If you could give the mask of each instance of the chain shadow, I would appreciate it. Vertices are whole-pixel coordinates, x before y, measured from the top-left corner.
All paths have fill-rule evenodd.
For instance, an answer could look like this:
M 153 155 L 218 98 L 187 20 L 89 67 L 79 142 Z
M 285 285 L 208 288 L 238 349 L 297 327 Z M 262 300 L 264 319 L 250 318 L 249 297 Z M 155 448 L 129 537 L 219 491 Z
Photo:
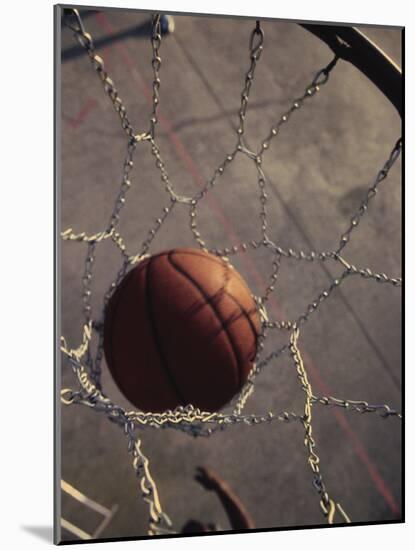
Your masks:
M 128 28 L 118 33 L 107 36 L 94 40 L 95 49 L 99 50 L 111 44 L 131 37 L 138 38 L 146 38 L 150 37 L 152 30 L 151 20 L 149 18 L 148 21 Z M 67 48 L 61 52 L 61 61 L 63 62 L 72 60 L 84 55 L 85 55 L 85 49 L 79 44 Z

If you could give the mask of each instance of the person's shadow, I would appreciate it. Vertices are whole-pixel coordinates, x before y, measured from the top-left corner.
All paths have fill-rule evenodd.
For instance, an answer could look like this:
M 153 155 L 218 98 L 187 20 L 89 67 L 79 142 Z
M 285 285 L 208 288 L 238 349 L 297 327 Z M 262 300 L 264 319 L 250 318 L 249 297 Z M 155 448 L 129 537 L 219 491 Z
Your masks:
M 21 529 L 49 543 L 53 543 L 53 527 L 51 526 L 25 525 L 20 527 Z

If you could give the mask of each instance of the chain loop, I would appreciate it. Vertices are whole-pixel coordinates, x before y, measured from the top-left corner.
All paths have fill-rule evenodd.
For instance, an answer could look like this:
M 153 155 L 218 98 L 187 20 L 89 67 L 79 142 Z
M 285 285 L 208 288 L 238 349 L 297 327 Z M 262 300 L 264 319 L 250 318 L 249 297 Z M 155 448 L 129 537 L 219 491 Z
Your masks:
M 329 524 L 333 523 L 336 509 L 336 504 L 330 498 L 325 488 L 319 466 L 320 460 L 315 451 L 315 442 L 313 437 L 312 422 L 312 415 L 313 395 L 312 390 L 298 346 L 299 331 L 296 327 L 292 333 L 290 339 L 290 352 L 295 364 L 298 378 L 301 383 L 301 386 L 306 395 L 304 410 L 303 423 L 305 431 L 305 439 L 304 443 L 308 451 L 308 461 L 314 475 L 314 485 L 320 497 L 320 505 Z M 343 512 L 342 516 L 346 523 L 350 523 L 348 516 Z

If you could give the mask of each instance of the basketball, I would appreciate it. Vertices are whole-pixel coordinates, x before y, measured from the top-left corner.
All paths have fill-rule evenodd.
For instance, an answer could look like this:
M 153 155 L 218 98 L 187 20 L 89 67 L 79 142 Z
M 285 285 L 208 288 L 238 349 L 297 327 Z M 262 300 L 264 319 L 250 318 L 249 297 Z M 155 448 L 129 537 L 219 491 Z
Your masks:
M 104 353 L 109 370 L 120 391 L 138 409 L 148 412 L 160 412 L 189 404 L 207 411 L 217 411 L 226 404 L 240 391 L 252 368 L 256 353 L 260 322 L 255 302 L 247 285 L 239 273 L 225 260 L 197 249 L 184 248 L 165 251 L 144 260 L 127 274 L 111 296 L 105 312 L 104 333 Z

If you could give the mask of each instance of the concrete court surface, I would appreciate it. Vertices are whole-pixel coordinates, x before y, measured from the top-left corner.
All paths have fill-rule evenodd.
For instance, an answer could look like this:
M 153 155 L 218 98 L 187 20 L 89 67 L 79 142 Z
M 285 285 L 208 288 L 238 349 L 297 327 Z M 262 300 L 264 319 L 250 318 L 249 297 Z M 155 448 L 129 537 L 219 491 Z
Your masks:
M 323 89 L 290 119 L 263 159 L 268 181 L 270 235 L 282 246 L 299 250 L 333 250 L 350 219 L 401 133 L 401 120 L 392 106 L 368 80 L 345 62 L 340 61 Z M 303 427 L 297 423 L 254 426 L 233 426 L 211 438 L 191 438 L 175 430 L 142 430 L 142 449 L 148 457 L 164 510 L 170 515 L 178 531 L 189 518 L 218 523 L 226 530 L 230 527 L 216 496 L 203 490 L 193 478 L 196 466 L 207 465 L 219 473 L 242 499 L 259 529 L 324 524 L 303 444 Z M 234 147 L 240 96 L 249 62 L 248 43 L 254 20 L 232 18 L 175 16 L 176 32 L 163 38 L 158 140 L 169 175 L 178 193 L 193 194 Z M 386 403 L 401 410 L 401 289 L 352 276 L 316 311 L 302 329 L 299 341 L 315 394 Z M 61 77 L 61 228 L 94 233 L 105 228 L 121 181 L 126 142 L 116 114 L 88 60 L 70 30 L 63 26 Z M 314 433 L 322 473 L 330 495 L 341 503 L 354 522 L 394 520 L 402 517 L 401 460 L 401 422 L 395 418 L 384 420 L 373 414 L 363 415 L 314 405 Z M 61 423 L 62 478 L 108 508 L 117 503 L 118 511 L 101 536 L 105 538 L 146 535 L 148 507 L 141 499 L 122 430 L 87 407 L 62 407 Z M 264 21 L 265 40 L 250 97 L 246 126 L 247 143 L 255 150 L 278 118 L 305 89 L 317 71 L 327 65 L 333 55 L 324 44 L 293 22 Z M 152 77 L 148 14 L 132 11 L 109 10 L 85 15 L 84 25 L 93 38 L 138 133 L 148 130 Z M 200 232 L 209 246 L 224 247 L 259 235 L 259 201 L 255 167 L 244 157 L 236 159 L 199 209 Z M 401 276 L 401 163 L 398 159 L 343 254 L 351 263 L 397 277 Z M 130 250 L 137 249 L 168 199 L 148 146 L 139 143 L 131 176 L 132 185 L 118 227 Z M 285 260 L 268 310 L 273 318 L 292 319 L 299 315 L 340 272 L 336 265 Z M 246 407 L 247 412 L 303 411 L 304 396 L 287 353 L 269 365 L 257 380 L 256 389 Z M 80 342 L 82 322 L 81 278 L 86 245 L 64 241 L 61 246 L 62 332 L 73 347 Z M 191 236 L 186 208 L 177 209 L 155 238 L 150 252 L 181 246 L 196 246 Z M 122 261 L 115 247 L 106 242 L 99 244 L 94 274 L 93 299 L 96 314 L 104 293 Z M 256 294 L 262 292 L 271 268 L 271 256 L 254 250 L 233 260 Z M 401 59 L 401 31 L 395 28 L 361 28 L 400 65 Z M 99 520 L 74 501 L 62 496 L 62 515 L 91 533 Z M 103 385 L 107 394 L 116 402 L 128 406 L 103 366 Z M 276 331 L 267 340 L 267 350 L 276 349 L 287 341 L 287 334 Z M 75 387 L 74 376 L 67 363 L 62 363 L 62 387 Z

